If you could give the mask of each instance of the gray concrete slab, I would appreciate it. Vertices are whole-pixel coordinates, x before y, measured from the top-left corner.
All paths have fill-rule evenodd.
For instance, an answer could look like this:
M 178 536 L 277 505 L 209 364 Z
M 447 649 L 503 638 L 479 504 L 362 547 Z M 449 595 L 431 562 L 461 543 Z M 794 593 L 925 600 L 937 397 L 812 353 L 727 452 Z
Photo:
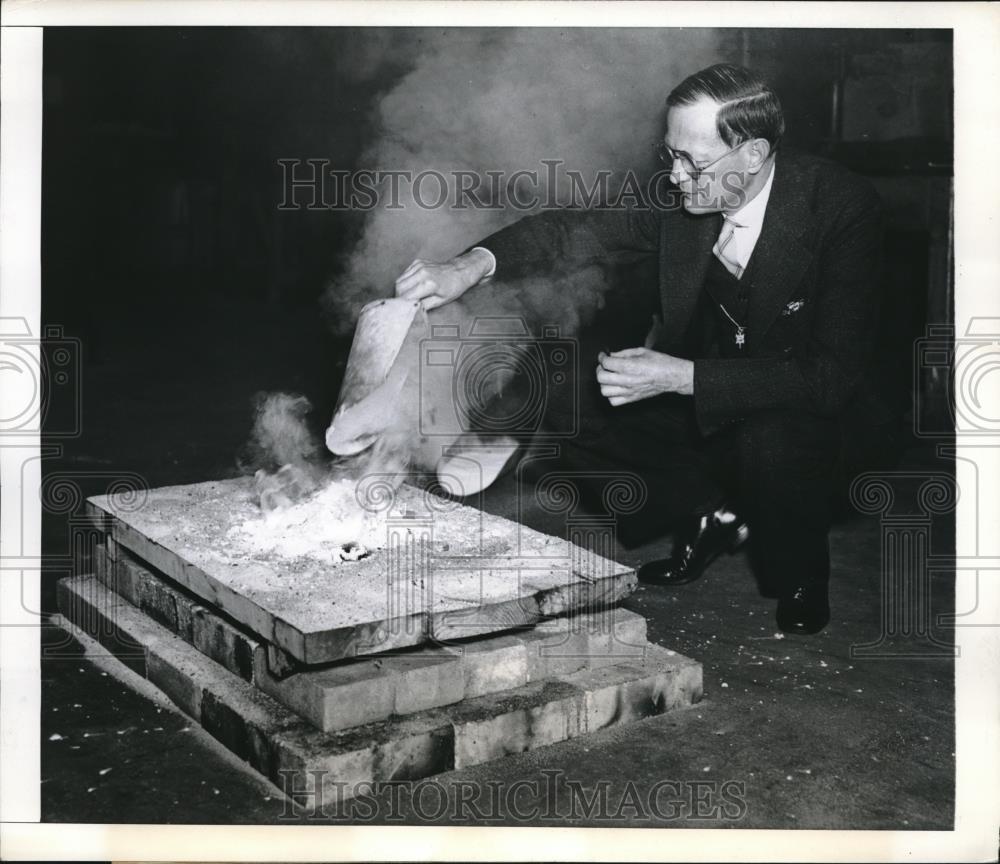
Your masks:
M 95 521 L 107 525 L 112 539 L 184 587 L 304 663 L 314 664 L 421 644 L 433 638 L 459 638 L 497 632 L 581 607 L 612 604 L 631 593 L 636 583 L 632 569 L 515 522 L 403 485 L 391 495 L 381 517 L 386 539 L 383 547 L 357 562 L 339 561 L 332 541 L 296 526 L 293 552 L 279 543 L 264 549 L 247 529 L 267 525 L 254 500 L 252 481 L 242 478 L 154 489 L 140 496 L 110 495 L 92 497 L 86 502 Z M 353 500 L 347 507 L 362 508 Z

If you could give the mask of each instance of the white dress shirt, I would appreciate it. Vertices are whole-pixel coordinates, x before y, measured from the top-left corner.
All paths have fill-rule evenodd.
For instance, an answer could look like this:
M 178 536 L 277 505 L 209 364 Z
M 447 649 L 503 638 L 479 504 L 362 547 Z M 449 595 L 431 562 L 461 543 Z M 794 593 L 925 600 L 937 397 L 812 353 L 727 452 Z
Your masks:
M 724 214 L 725 221 L 720 234 L 720 239 L 728 229 L 727 222 L 733 226 L 733 237 L 726 245 L 726 256 L 740 265 L 740 274 L 745 271 L 761 232 L 765 213 L 771 190 L 776 165 L 772 162 L 767 180 L 757 195 L 738 210 L 731 214 Z

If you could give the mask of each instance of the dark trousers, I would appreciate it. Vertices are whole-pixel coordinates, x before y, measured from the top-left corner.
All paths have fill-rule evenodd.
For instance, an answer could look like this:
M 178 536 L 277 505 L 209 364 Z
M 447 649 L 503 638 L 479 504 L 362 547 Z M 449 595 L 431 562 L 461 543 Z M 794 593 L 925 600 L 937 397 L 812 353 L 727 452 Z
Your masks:
M 683 518 L 710 512 L 726 502 L 750 523 L 750 557 L 764 593 L 779 592 L 806 582 L 825 582 L 830 574 L 828 541 L 832 479 L 841 442 L 838 420 L 820 417 L 799 406 L 758 412 L 710 436 L 701 435 L 695 422 L 692 397 L 667 395 L 616 409 L 616 413 L 598 434 L 561 445 L 561 468 L 576 476 L 583 499 L 596 508 L 604 505 L 598 500 L 609 472 L 629 471 L 641 477 L 646 487 L 646 499 L 639 511 L 619 516 L 619 536 L 630 545 L 667 532 Z

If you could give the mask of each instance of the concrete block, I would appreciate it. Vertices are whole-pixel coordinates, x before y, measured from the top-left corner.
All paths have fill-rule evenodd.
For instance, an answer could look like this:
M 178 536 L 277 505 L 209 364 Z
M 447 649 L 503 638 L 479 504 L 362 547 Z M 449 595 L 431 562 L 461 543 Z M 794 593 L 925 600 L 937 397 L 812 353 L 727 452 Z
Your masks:
M 555 618 L 542 622 L 524 636 L 528 654 L 528 680 L 538 680 L 572 673 L 584 668 L 596 668 L 626 660 L 641 661 L 647 646 L 645 618 L 616 606 L 608 609 L 576 616 Z
M 134 597 L 127 598 L 142 611 L 174 633 L 178 632 L 177 606 L 175 595 L 162 581 L 151 577 L 147 571 L 131 559 L 123 556 L 119 559 L 118 569 L 128 574 L 125 581 L 134 593 Z
M 395 702 L 395 682 L 391 676 L 380 673 L 371 660 L 367 660 L 296 674 L 279 681 L 264 670 L 255 680 L 262 690 L 306 718 L 319 729 L 330 731 L 348 728 L 386 718 L 393 713 Z
M 109 559 L 108 579 L 105 584 L 113 591 L 138 608 L 139 600 L 139 589 L 137 583 L 137 573 L 133 568 L 127 567 L 120 556 Z M 114 542 L 109 540 L 109 544 Z
M 523 639 L 516 636 L 501 636 L 449 646 L 446 650 L 458 656 L 461 661 L 464 680 L 464 698 L 468 699 L 491 693 L 523 686 L 528 680 L 527 649 Z
M 199 720 L 217 739 L 300 802 L 314 807 L 332 804 L 338 796 L 353 794 L 359 784 L 394 780 L 413 780 L 561 741 L 601 728 L 655 714 L 700 699 L 701 666 L 693 661 L 652 645 L 641 662 L 623 662 L 598 669 L 583 669 L 562 678 L 531 682 L 511 689 L 332 732 L 322 732 L 260 690 L 218 664 L 89 577 L 62 580 L 59 587 L 60 604 L 68 610 L 98 609 L 117 616 L 120 632 L 138 641 L 150 657 L 149 677 L 166 695 Z M 370 692 L 373 661 L 369 658 L 361 663 L 339 665 L 313 674 L 340 675 L 332 691 L 342 696 L 349 692 L 345 675 L 354 675 L 355 695 Z M 495 656 L 516 655 L 517 637 L 490 639 Z M 441 649 L 444 659 L 435 664 L 443 669 L 464 669 L 461 658 Z M 380 670 L 381 681 L 396 682 L 406 677 L 398 663 L 389 675 Z
M 597 668 L 622 662 L 643 662 L 648 648 L 646 621 L 644 617 L 617 607 L 613 607 L 592 616 L 591 621 L 596 625 L 588 631 L 589 637 L 587 664 L 588 668 Z
M 454 746 L 454 728 L 443 714 L 440 722 L 431 728 L 425 728 L 408 735 L 400 735 L 385 742 L 375 749 L 373 777 L 377 782 L 404 781 L 416 780 L 451 770 L 455 767 Z
M 462 705 L 453 719 L 455 730 L 455 768 L 461 768 L 575 737 L 580 734 L 583 703 L 583 692 L 566 682 L 549 681 L 529 684 L 515 691 L 485 696 Z
M 107 534 L 110 530 L 110 525 L 113 517 L 108 513 L 106 509 L 95 504 L 92 500 L 88 499 L 84 504 L 84 512 L 85 516 L 94 528 L 103 533 Z
M 396 547 L 378 549 L 359 562 L 332 562 L 321 531 L 306 531 L 303 538 L 316 541 L 305 553 L 275 553 L 265 562 L 256 553 L 249 533 L 233 530 L 261 518 L 250 477 L 149 490 L 141 507 L 129 509 L 115 495 L 90 498 L 88 508 L 106 512 L 112 539 L 176 583 L 264 640 L 280 646 L 303 664 L 314 665 L 441 640 L 493 633 L 534 622 L 540 615 L 565 611 L 578 601 L 590 604 L 618 597 L 635 581 L 631 571 L 609 559 L 601 559 L 503 518 L 450 502 L 447 518 L 432 520 L 435 507 L 424 490 L 404 485 L 394 492 L 396 510 L 412 515 L 411 524 L 396 533 L 412 546 L 433 526 L 434 549 L 447 549 L 449 555 L 435 556 L 431 572 L 421 554 L 401 556 Z M 405 603 L 387 602 L 387 578 L 406 591 Z M 428 571 L 433 573 L 433 584 L 423 584 Z
M 243 704 L 231 705 L 213 690 L 207 690 L 202 699 L 201 724 L 209 733 L 232 752 L 268 778 L 274 773 L 270 736 L 277 731 L 279 724 L 267 716 L 256 717 L 242 713 Z
M 197 610 L 204 609 L 185 595 L 177 594 L 174 599 L 177 618 L 177 635 L 190 644 L 194 643 L 195 615 Z
M 316 729 L 311 726 L 281 731 L 270 741 L 273 755 L 271 780 L 290 798 L 307 809 L 321 811 L 325 807 L 335 807 L 338 802 L 349 796 L 345 791 L 362 782 L 370 782 L 374 772 L 374 752 L 369 748 L 333 751 L 316 741 Z
M 131 621 L 127 604 L 93 577 L 87 575 L 62 579 L 57 585 L 57 606 L 61 614 L 76 627 L 93 638 L 135 672 L 145 677 L 147 654 L 143 639 L 144 633 L 136 630 L 136 622 Z
M 164 656 L 161 647 L 160 651 L 151 651 L 147 659 L 147 679 L 166 694 L 174 704 L 195 720 L 200 720 L 203 688 L 186 663 L 172 662 Z
M 523 635 L 527 653 L 527 681 L 537 681 L 577 671 L 587 665 L 590 641 L 586 629 L 575 619 L 559 618 L 542 622 L 533 629 Z
M 332 805 L 350 795 L 357 784 L 417 779 L 454 768 L 453 729 L 447 715 L 438 711 L 429 711 L 417 716 L 378 722 L 335 733 L 323 734 L 312 728 L 287 730 L 275 735 L 271 745 L 275 758 L 276 774 L 271 779 L 291 797 L 309 806 Z
M 253 681 L 254 667 L 264 648 L 244 632 L 176 587 L 169 584 L 164 577 L 134 559 L 124 550 L 119 553 L 116 569 L 120 576 L 115 582 L 119 594 L 128 602 L 145 612 L 210 658 L 246 680 Z
M 394 713 L 404 715 L 460 701 L 464 695 L 464 676 L 460 658 L 439 649 L 427 649 L 404 654 L 389 655 L 379 659 L 380 671 L 393 679 L 394 699 Z
M 110 562 L 107 549 L 105 543 L 98 543 L 93 547 L 92 554 L 93 572 L 95 577 L 102 583 L 107 584 L 111 577 L 109 567 Z
M 651 644 L 642 663 L 625 662 L 595 669 L 586 669 L 561 678 L 580 688 L 585 694 L 583 709 L 585 731 L 592 732 L 611 726 L 630 722 L 696 703 L 701 697 L 701 664 Z
M 703 698 L 703 670 L 700 663 L 680 655 L 674 655 L 673 673 L 667 681 L 663 691 L 663 711 L 698 703 Z
M 190 643 L 202 653 L 246 681 L 254 681 L 255 660 L 262 663 L 264 647 L 205 607 L 177 599 L 178 623 L 184 620 L 190 620 Z

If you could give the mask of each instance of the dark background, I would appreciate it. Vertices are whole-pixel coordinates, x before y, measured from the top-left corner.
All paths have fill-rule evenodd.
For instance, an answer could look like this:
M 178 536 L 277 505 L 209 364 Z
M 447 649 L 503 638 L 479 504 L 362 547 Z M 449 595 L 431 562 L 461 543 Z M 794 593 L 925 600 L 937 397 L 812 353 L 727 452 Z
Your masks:
M 69 478 L 86 495 L 104 492 L 115 478 L 131 472 L 152 486 L 199 481 L 237 474 L 236 455 L 248 434 L 254 392 L 286 388 L 310 395 L 320 424 L 330 416 L 349 343 L 320 312 L 319 296 L 359 237 L 362 215 L 343 211 L 278 210 L 282 180 L 276 159 L 291 156 L 330 158 L 333 167 L 351 169 L 377 131 L 373 117 L 380 100 L 416 63 L 417 51 L 378 51 L 386 31 L 339 28 L 162 28 L 53 28 L 45 31 L 42 264 L 42 315 L 75 347 L 79 388 L 50 402 L 46 419 L 47 442 L 57 447 L 45 461 L 46 484 Z M 912 345 L 929 324 L 951 321 L 950 236 L 952 109 L 950 31 L 902 30 L 718 30 L 723 58 L 756 68 L 772 80 L 785 105 L 789 144 L 837 158 L 873 179 L 888 208 L 887 308 L 880 344 L 897 427 L 892 447 L 903 451 L 913 410 Z M 67 508 L 43 502 L 45 553 L 68 556 Z M 394 30 L 388 43 L 419 44 L 422 30 Z M 359 57 L 379 59 L 359 72 Z M 923 401 L 935 395 L 930 380 Z

